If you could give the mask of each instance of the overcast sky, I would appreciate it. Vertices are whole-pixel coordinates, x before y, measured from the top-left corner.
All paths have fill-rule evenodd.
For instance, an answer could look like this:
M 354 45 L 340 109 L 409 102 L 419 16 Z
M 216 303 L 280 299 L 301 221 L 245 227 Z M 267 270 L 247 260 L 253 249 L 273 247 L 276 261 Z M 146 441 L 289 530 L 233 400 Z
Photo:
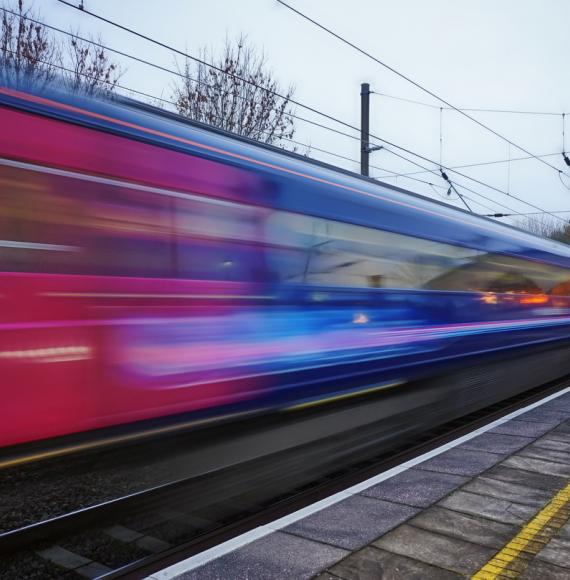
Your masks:
M 290 0 L 291 4 L 459 107 L 509 109 L 561 113 L 555 116 L 470 113 L 535 154 L 561 153 L 562 145 L 562 112 L 570 112 L 570 83 L 568 62 L 570 53 L 570 2 L 566 0 L 351 0 Z M 433 103 L 436 109 L 373 95 L 371 99 L 371 132 L 438 161 L 440 153 L 440 103 L 271 0 L 85 0 L 86 8 L 194 55 L 205 45 L 219 50 L 226 38 L 245 33 L 253 45 L 264 50 L 273 72 L 283 86 L 295 85 L 295 99 L 358 126 L 360 82 L 369 82 L 373 91 Z M 570 209 L 570 191 L 562 185 L 556 172 L 533 160 L 460 170 L 549 210 Z M 514 148 L 451 111 L 443 111 L 443 164 L 450 166 L 525 156 Z M 105 44 L 173 68 L 174 55 L 52 0 L 36 0 L 35 5 L 46 22 L 101 37 Z M 120 61 L 126 70 L 121 83 L 169 99 L 172 81 L 165 75 L 125 59 Z M 297 122 L 297 140 L 358 160 L 358 142 Z M 463 183 L 494 200 L 482 202 L 498 211 L 507 211 L 495 202 L 502 202 L 518 211 L 533 211 L 521 203 L 456 176 L 457 183 Z M 372 153 L 371 164 L 397 173 L 418 170 L 384 151 Z M 401 178 L 385 181 L 434 197 L 431 187 Z M 359 166 L 313 151 L 313 156 L 357 171 Z M 443 186 L 441 179 L 427 173 L 416 176 Z M 545 158 L 561 169 L 565 167 L 560 155 Z M 483 214 L 489 210 L 474 204 L 474 210 Z M 299 114 L 318 120 L 314 115 L 298 109 Z M 371 169 L 373 177 L 387 172 Z M 570 144 L 570 123 L 567 118 L 568 140 Z

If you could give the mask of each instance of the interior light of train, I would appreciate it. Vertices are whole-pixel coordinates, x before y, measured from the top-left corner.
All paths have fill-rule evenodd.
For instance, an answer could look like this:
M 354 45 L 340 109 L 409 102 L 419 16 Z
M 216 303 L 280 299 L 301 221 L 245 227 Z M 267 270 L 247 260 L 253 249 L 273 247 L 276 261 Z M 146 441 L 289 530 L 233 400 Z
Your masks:
M 496 294 L 492 293 L 486 293 L 482 295 L 480 299 L 482 303 L 489 304 L 497 304 L 498 302 L 498 298 Z
M 365 324 L 369 322 L 369 318 L 366 314 L 362 313 L 355 313 L 355 314 L 353 318 L 353 323 L 356 324 Z

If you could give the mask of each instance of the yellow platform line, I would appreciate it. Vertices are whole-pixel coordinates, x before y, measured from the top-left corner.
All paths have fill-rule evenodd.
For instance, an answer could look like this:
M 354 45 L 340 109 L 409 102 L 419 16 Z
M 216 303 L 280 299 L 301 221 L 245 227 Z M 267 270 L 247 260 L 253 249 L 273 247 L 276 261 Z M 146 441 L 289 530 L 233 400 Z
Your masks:
M 524 571 L 532 560 L 570 519 L 570 483 L 559 491 L 545 507 L 536 514 L 534 518 L 522 527 L 518 534 L 472 576 L 472 580 L 494 580 L 500 578 L 518 578 Z

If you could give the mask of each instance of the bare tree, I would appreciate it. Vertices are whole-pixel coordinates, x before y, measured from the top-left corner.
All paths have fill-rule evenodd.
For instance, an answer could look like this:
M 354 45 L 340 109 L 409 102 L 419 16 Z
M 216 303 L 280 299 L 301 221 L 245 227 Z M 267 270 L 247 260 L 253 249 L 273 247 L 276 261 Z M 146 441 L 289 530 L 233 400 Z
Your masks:
M 202 122 L 260 141 L 271 144 L 281 144 L 283 139 L 291 139 L 295 131 L 290 100 L 294 92 L 292 85 L 284 93 L 267 66 L 266 58 L 249 45 L 246 37 L 240 36 L 234 44 L 227 39 L 220 58 L 216 58 L 211 49 L 202 49 L 200 59 L 215 65 L 220 71 L 186 57 L 182 64 L 177 61 L 178 70 L 181 74 L 180 80 L 174 85 L 173 98 L 178 113 L 194 120 Z
M 542 215 L 537 217 L 533 216 L 527 216 L 516 224 L 520 228 L 539 236 L 552 239 L 563 243 L 570 244 L 570 223 L 566 225 L 562 224 L 562 222 L 549 215 Z
M 71 63 L 66 74 L 71 90 L 89 95 L 109 91 L 113 91 L 116 87 L 121 74 L 119 65 L 111 60 L 106 50 L 101 47 L 102 43 L 100 37 L 96 42 L 80 39 L 77 33 L 69 37 L 66 53 Z
M 526 216 L 517 222 L 516 226 L 536 235 L 543 237 L 550 237 L 559 229 L 557 220 L 548 215 L 542 215 L 538 216 Z
M 555 240 L 566 244 L 570 244 L 570 224 L 561 227 L 554 231 L 549 237 Z
M 30 8 L 25 6 L 25 0 L 17 0 L 16 4 L 7 1 L 1 5 L 9 11 L 0 11 L 0 81 L 18 86 L 23 82 L 44 85 L 61 79 L 73 90 L 92 95 L 97 92 L 114 90 L 121 75 L 119 65 L 111 60 L 106 50 L 100 46 L 101 42 L 95 42 L 80 38 L 78 33 L 72 33 L 62 45 L 53 35 L 50 29 L 40 23 L 41 17 Z
M 8 75 L 13 83 L 19 84 L 25 80 L 43 84 L 50 82 L 55 78 L 57 71 L 52 65 L 60 60 L 60 52 L 57 44 L 53 42 L 48 30 L 45 26 L 32 22 L 26 18 L 38 19 L 36 14 L 29 9 L 24 7 L 24 0 L 18 0 L 17 4 L 13 9 L 14 14 L 1 10 L 0 25 L 0 79 L 3 83 L 8 81 Z M 10 5 L 3 7 L 11 9 Z

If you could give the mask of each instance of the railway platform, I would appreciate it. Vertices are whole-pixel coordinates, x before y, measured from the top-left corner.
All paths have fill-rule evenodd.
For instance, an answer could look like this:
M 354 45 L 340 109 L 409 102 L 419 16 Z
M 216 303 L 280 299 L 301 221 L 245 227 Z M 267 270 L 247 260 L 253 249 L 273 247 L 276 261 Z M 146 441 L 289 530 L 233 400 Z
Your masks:
M 470 577 L 478 579 L 517 578 L 570 579 L 570 388 L 557 393 L 425 454 L 278 520 L 255 529 L 149 576 L 153 580 L 307 578 L 326 580 L 419 578 L 440 580 Z

